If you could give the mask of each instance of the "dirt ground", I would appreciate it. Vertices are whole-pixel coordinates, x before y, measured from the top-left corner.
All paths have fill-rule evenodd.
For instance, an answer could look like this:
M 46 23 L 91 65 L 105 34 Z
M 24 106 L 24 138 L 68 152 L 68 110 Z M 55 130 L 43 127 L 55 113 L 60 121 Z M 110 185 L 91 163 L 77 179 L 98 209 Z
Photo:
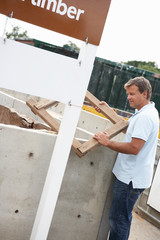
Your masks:
M 159 229 L 145 220 L 135 213 L 133 213 L 133 218 L 132 222 L 130 235 L 129 240 L 160 240 L 160 229 Z

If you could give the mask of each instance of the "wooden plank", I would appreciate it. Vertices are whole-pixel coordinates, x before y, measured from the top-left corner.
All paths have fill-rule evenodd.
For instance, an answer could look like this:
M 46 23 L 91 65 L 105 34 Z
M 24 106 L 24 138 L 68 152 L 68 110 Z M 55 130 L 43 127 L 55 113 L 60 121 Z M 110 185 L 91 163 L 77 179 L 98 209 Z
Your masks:
M 56 120 L 43 108 L 38 109 L 35 107 L 35 103 L 37 103 L 32 99 L 31 99 L 26 102 L 26 103 L 31 109 L 34 113 L 35 114 L 42 118 L 52 129 L 53 130 L 57 132 L 58 133 L 60 125 L 60 123 Z M 72 145 L 73 150 L 77 153 L 78 156 L 79 152 L 77 152 L 77 148 L 81 146 L 81 144 L 78 140 L 74 139 Z
M 44 108 L 38 109 L 35 107 L 35 103 L 37 103 L 32 99 L 31 99 L 26 102 L 26 103 L 36 115 L 40 116 L 52 129 L 53 130 L 57 132 L 58 132 L 59 128 L 60 125 L 58 121 L 53 118 Z
M 45 99 L 39 102 L 36 102 L 34 106 L 38 109 L 51 107 L 52 106 L 58 104 L 58 101 L 48 100 L 49 99 Z
M 121 117 L 117 115 L 115 111 L 111 108 L 108 105 L 108 107 L 99 104 L 100 102 L 95 96 L 88 91 L 87 91 L 86 95 L 86 99 L 94 106 L 95 106 L 99 107 L 101 111 L 114 125 L 109 128 L 106 130 L 110 137 L 111 138 L 127 128 L 128 124 L 128 122 Z M 39 103 L 37 103 L 32 99 L 26 102 L 27 104 L 35 114 L 39 115 L 52 129 L 58 133 L 59 127 L 60 126 L 59 122 L 52 117 L 44 108 L 50 106 L 50 104 L 54 104 L 56 102 L 49 100 L 45 99 L 45 100 Z M 91 139 L 83 144 L 81 144 L 78 140 L 74 139 L 72 145 L 72 147 L 76 154 L 80 157 L 84 156 L 86 153 L 92 150 L 98 146 L 99 146 L 99 144 L 95 139 L 91 138 Z
M 80 157 L 84 156 L 86 153 L 94 149 L 100 145 L 96 139 L 92 138 L 91 139 L 83 144 L 79 147 L 78 147 L 77 151 L 79 152 L 78 155 Z M 110 139 L 117 135 L 118 134 L 122 131 L 127 128 L 128 124 L 128 122 L 126 121 L 120 121 L 118 122 L 109 128 L 105 130 L 109 135 L 109 137 Z
M 98 106 L 96 107 L 100 108 L 102 114 L 108 118 L 111 122 L 115 124 L 116 123 L 123 120 L 123 118 L 121 116 L 117 115 L 115 111 L 111 108 L 110 109 L 109 104 L 107 108 L 105 105 L 101 105 L 99 104 L 100 102 L 95 96 L 88 91 L 87 90 L 86 97 L 85 96 L 86 100 L 90 102 L 93 106 Z
M 81 155 L 79 151 L 78 150 L 79 146 L 80 148 L 82 144 L 76 139 L 75 138 L 73 139 L 72 148 L 79 157 L 81 157 Z

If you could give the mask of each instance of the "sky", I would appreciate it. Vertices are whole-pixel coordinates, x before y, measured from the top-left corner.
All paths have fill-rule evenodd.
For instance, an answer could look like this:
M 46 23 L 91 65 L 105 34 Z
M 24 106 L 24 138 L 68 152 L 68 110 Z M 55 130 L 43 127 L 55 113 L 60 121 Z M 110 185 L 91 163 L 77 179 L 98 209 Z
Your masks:
M 111 0 L 111 3 L 108 15 L 106 21 L 100 44 L 97 50 L 96 56 L 112 61 L 119 62 L 125 62 L 133 60 L 142 61 L 151 61 L 155 62 L 160 69 L 160 35 L 159 31 L 160 17 L 159 10 L 160 12 L 160 0 Z M 22 31 L 26 30 L 30 38 L 33 38 L 50 43 L 55 45 L 62 46 L 70 41 L 74 42 L 78 47 L 82 47 L 82 41 L 62 35 L 49 30 L 45 29 L 14 19 L 8 19 L 7 24 L 5 29 L 6 16 L 0 14 L 0 36 L 2 36 L 4 32 L 4 29 L 9 32 L 12 28 L 12 26 L 20 26 Z

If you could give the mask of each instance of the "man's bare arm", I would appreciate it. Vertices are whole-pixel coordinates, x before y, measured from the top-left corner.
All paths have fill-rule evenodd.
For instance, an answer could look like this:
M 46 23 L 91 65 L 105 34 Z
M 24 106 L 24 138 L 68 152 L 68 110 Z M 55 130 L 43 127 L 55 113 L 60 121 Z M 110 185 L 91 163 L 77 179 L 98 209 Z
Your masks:
M 109 135 L 105 132 L 99 132 L 94 135 L 94 139 L 95 139 L 101 144 L 115 151 L 126 154 L 130 154 L 137 155 L 143 146 L 145 142 L 144 140 L 136 138 L 132 138 L 132 141 L 130 142 L 121 142 L 113 141 L 109 139 Z

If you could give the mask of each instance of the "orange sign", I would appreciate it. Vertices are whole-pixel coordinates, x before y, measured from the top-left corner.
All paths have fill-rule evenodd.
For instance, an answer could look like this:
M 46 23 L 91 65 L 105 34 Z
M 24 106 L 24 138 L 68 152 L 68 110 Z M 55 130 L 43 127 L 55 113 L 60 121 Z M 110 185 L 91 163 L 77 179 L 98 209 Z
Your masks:
M 99 45 L 105 22 L 109 8 L 111 0 L 4 0 L 0 0 L 0 13 L 10 16 L 12 13 L 14 18 L 48 29 L 67 35 L 71 37 L 79 39 L 83 41 L 88 37 L 88 42 L 95 45 Z

